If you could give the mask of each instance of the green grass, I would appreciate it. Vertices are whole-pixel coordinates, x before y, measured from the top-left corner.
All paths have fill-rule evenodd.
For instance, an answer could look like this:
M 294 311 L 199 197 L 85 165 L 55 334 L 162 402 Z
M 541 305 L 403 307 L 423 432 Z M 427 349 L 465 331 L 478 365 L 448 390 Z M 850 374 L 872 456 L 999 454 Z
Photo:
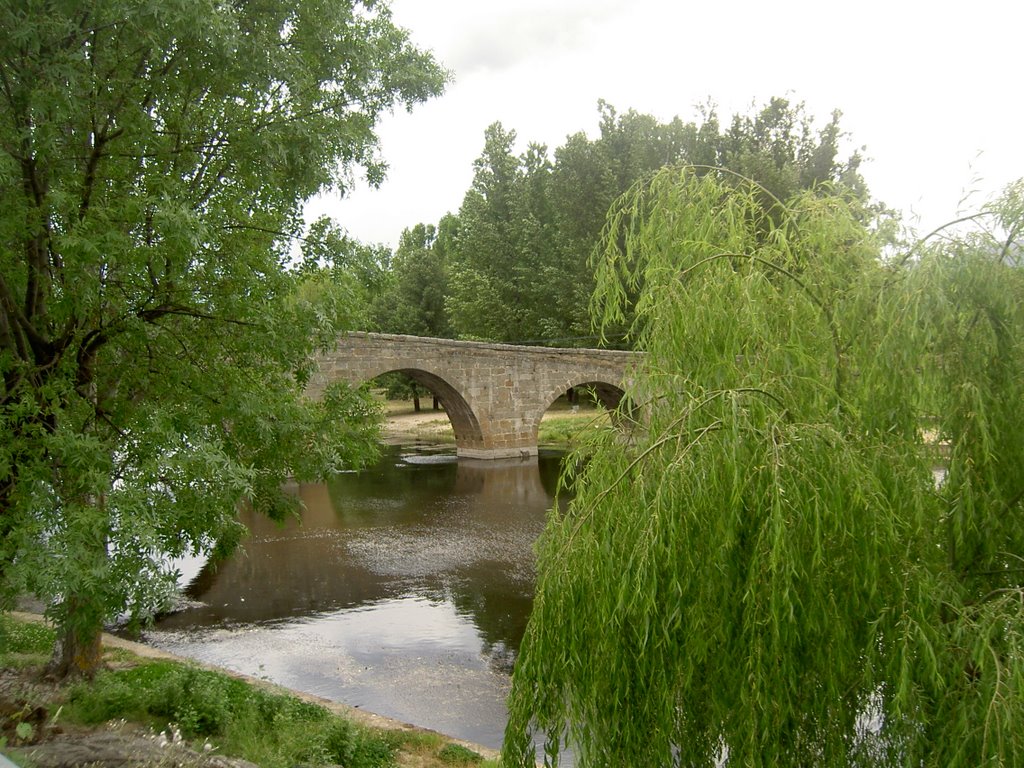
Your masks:
M 0 666 L 18 668 L 44 662 L 48 659 L 55 643 L 55 634 L 52 628 L 40 623 L 20 622 L 5 614 L 0 614 Z
M 570 447 L 583 432 L 608 424 L 609 416 L 608 411 L 582 410 L 575 413 L 566 413 L 562 415 L 548 415 L 540 422 L 538 440 L 539 444 L 547 446 Z
M 366 729 L 336 715 L 319 706 L 288 695 L 272 692 L 220 673 L 173 662 L 159 661 L 121 670 L 101 672 L 92 682 L 79 684 L 71 690 L 66 716 L 83 724 L 98 724 L 121 718 L 146 724 L 158 731 L 175 724 L 187 741 L 210 741 L 221 753 L 239 756 L 268 768 L 283 768 L 297 764 L 338 764 L 353 768 L 381 768 L 394 765 L 399 739 L 392 733 Z
M 478 765 L 483 762 L 483 758 L 475 752 L 460 745 L 453 743 L 447 743 L 438 753 L 438 758 L 448 764 L 461 766 Z

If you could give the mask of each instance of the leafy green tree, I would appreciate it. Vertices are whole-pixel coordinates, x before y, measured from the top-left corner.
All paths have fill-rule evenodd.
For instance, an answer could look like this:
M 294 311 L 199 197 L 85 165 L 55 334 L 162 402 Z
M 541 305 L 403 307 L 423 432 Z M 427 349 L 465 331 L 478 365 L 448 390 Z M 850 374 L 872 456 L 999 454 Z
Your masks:
M 1018 405 L 1024 395 L 1024 274 L 1014 260 L 1024 229 L 1023 183 L 989 212 L 999 238 L 983 233 L 921 244 L 901 259 L 881 259 L 880 243 L 851 196 L 807 191 L 779 205 L 761 188 L 721 174 L 666 170 L 632 189 L 611 212 L 598 271 L 595 307 L 603 324 L 622 322 L 631 285 L 642 285 L 636 307 L 644 356 L 626 395 L 641 408 L 630 441 L 610 430 L 596 436 L 567 467 L 575 495 L 564 513 L 554 512 L 539 545 L 539 579 L 533 612 L 514 675 L 503 763 L 533 766 L 532 731 L 542 732 L 549 764 L 568 743 L 579 765 L 924 766 L 1018 765 L 1024 760 L 1024 611 L 1024 503 L 1024 426 Z
M 724 131 L 712 104 L 702 107 L 699 121 L 685 123 L 677 117 L 667 123 L 633 110 L 620 114 L 608 103 L 599 101 L 599 136 L 592 139 L 582 132 L 571 135 L 550 160 L 544 147 L 532 144 L 523 155 L 515 155 L 516 134 L 497 123 L 486 129 L 484 151 L 475 163 L 474 184 L 465 197 L 458 216 L 460 234 L 448 257 L 446 304 L 452 331 L 459 336 L 506 341 L 542 341 L 585 344 L 594 343 L 588 305 L 595 286 L 592 255 L 599 241 L 610 205 L 637 181 L 666 166 L 688 164 L 700 175 L 721 167 L 732 171 L 738 183 L 747 178 L 758 182 L 763 204 L 785 199 L 803 189 L 839 190 L 861 204 L 867 200 L 867 189 L 859 173 L 860 154 L 842 158 L 839 147 L 842 136 L 838 112 L 819 130 L 803 106 L 778 97 L 748 115 L 736 115 Z M 608 342 L 621 344 L 634 315 L 627 311 L 622 327 L 605 329 Z M 879 212 L 862 205 L 865 220 Z M 410 309 L 400 302 L 401 311 L 408 317 Z
M 839 144 L 842 134 L 839 123 L 841 113 L 835 110 L 824 127 L 816 131 L 802 104 L 793 105 L 788 99 L 776 97 L 753 114 L 734 116 L 728 130 L 717 138 L 715 166 L 727 168 L 758 183 L 763 189 L 761 202 L 770 208 L 774 199 L 785 201 L 802 189 L 839 185 L 848 193 L 862 201 L 867 200 L 867 189 L 859 170 L 862 159 L 858 151 L 845 159 L 839 158 Z
M 861 157 L 856 153 L 843 160 L 839 154 L 839 112 L 833 113 L 830 122 L 817 131 L 803 104 L 776 98 L 750 115 L 734 115 L 728 129 L 723 132 L 713 103 L 701 107 L 699 121 L 684 123 L 677 118 L 668 123 L 658 123 L 653 117 L 631 111 L 621 115 L 606 102 L 599 102 L 600 134 L 594 141 L 579 133 L 557 151 L 552 183 L 565 285 L 572 285 L 572 308 L 566 306 L 566 316 L 575 311 L 570 324 L 576 333 L 585 334 L 590 327 L 586 306 L 595 286 L 591 257 L 600 239 L 606 215 L 613 202 L 636 182 L 666 166 L 688 164 L 700 175 L 721 167 L 758 184 L 763 204 L 787 199 L 805 188 L 841 189 L 859 202 L 867 201 L 867 190 L 858 170 Z M 622 326 L 605 328 L 610 343 L 624 336 L 632 320 L 632 312 L 626 311 Z M 865 217 L 874 213 L 864 208 Z
M 393 24 L 387 5 L 371 2 L 276 0 L 254 3 L 195 0 L 149 3 L 122 0 L 58 3 L 29 1 L 0 3 L 0 282 L 0 557 L 4 594 L 29 591 L 44 599 L 63 636 L 55 671 L 90 674 L 99 662 L 99 631 L 104 621 L 125 610 L 142 611 L 152 606 L 172 577 L 165 557 L 228 545 L 240 535 L 233 512 L 242 499 L 276 517 L 290 508 L 280 486 L 287 476 L 308 477 L 357 462 L 373 450 L 369 403 L 353 392 L 338 389 L 314 405 L 301 398 L 313 348 L 330 343 L 340 325 L 352 317 L 344 295 L 326 288 L 310 267 L 288 272 L 291 239 L 300 233 L 302 201 L 361 166 L 376 180 L 384 170 L 376 153 L 375 120 L 397 102 L 410 106 L 440 91 L 445 74 Z
M 342 326 L 372 330 L 374 325 L 374 307 L 389 292 L 392 280 L 392 254 L 385 245 L 368 245 L 352 239 L 334 222 L 325 217 L 313 222 L 303 240 L 301 268 L 304 300 L 313 304 L 320 302 L 322 319 L 330 318 L 328 307 L 344 308 L 346 314 Z
M 445 240 L 438 237 L 438 228 L 428 224 L 419 224 L 403 231 L 392 262 L 391 283 L 378 300 L 375 312 L 377 327 L 387 332 L 447 338 L 451 333 L 445 308 L 445 302 L 448 286 Z
M 587 305 L 594 288 L 594 274 L 590 259 L 612 203 L 639 179 L 651 174 L 661 167 L 686 161 L 695 162 L 688 156 L 687 131 L 697 132 L 692 124 L 684 126 L 678 118 L 667 124 L 659 123 L 654 117 L 631 110 L 621 115 L 604 100 L 598 102 L 599 117 L 599 137 L 591 140 L 583 131 L 570 136 L 564 145 L 556 149 L 550 189 L 557 236 L 555 252 L 551 254 L 549 278 L 558 286 L 558 291 L 549 307 L 557 310 L 558 335 L 566 337 L 587 336 L 593 332 Z
M 699 122 L 683 123 L 678 117 L 667 123 L 633 110 L 621 114 L 605 101 L 599 102 L 599 136 L 592 139 L 582 132 L 570 136 L 549 161 L 543 147 L 531 146 L 524 155 L 514 155 L 515 134 L 496 124 L 486 131 L 484 152 L 477 162 L 473 188 L 467 193 L 459 217 L 463 233 L 452 260 L 449 312 L 455 330 L 463 336 L 512 341 L 544 339 L 593 344 L 588 305 L 595 283 L 591 260 L 611 204 L 637 181 L 668 165 L 690 164 L 706 173 L 719 166 L 761 183 L 766 200 L 785 199 L 802 189 L 836 184 L 860 202 L 868 195 L 858 172 L 860 157 L 855 153 L 844 161 L 839 154 L 839 113 L 818 131 L 802 105 L 776 98 L 750 116 L 735 115 L 727 131 L 722 131 L 714 106 L 704 106 Z M 628 322 L 616 332 L 623 337 Z
M 551 251 L 546 246 L 552 234 L 552 223 L 549 218 L 545 185 L 550 169 L 545 148 L 533 144 L 523 156 L 513 154 L 516 134 L 495 123 L 486 130 L 483 154 L 474 162 L 475 172 L 472 187 L 466 194 L 458 216 L 459 234 L 451 249 L 447 308 L 452 327 L 459 336 L 513 342 L 542 338 L 548 332 L 542 321 L 546 309 L 540 297 L 546 285 L 542 272 Z

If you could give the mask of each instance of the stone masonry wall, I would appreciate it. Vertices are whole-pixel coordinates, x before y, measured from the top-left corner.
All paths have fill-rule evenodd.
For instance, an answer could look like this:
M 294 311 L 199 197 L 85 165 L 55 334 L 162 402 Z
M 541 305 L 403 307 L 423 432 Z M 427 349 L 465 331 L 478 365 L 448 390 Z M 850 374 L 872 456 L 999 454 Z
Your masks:
M 335 350 L 320 357 L 319 368 L 307 386 L 307 395 L 317 397 L 335 380 L 357 385 L 390 371 L 404 371 L 437 395 L 453 424 L 459 457 L 474 458 L 504 458 L 536 455 L 537 451 L 537 430 L 541 417 L 554 400 L 572 386 L 597 385 L 599 395 L 610 408 L 616 404 L 630 365 L 637 360 L 637 353 L 620 351 L 531 347 L 386 334 L 353 332 L 340 337 Z

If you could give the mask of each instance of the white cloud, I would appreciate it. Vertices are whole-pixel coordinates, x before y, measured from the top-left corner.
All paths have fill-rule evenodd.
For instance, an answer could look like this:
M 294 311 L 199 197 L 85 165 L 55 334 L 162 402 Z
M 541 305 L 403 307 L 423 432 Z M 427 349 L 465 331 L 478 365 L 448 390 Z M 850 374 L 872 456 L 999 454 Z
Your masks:
M 496 11 L 470 17 L 465 25 L 458 26 L 458 34 L 449 39 L 450 58 L 447 64 L 464 77 L 478 72 L 497 73 L 538 60 L 544 60 L 563 52 L 569 52 L 586 46 L 591 28 L 609 15 L 613 8 L 611 3 L 571 2 L 555 5 L 548 3 L 522 3 L 512 6 L 501 4 Z M 487 9 L 495 6 L 485 3 L 478 3 L 473 6 L 478 9 Z
M 663 120 L 696 118 L 695 105 L 713 98 L 724 117 L 781 94 L 806 102 L 809 112 L 824 120 L 836 107 L 843 112 L 842 125 L 872 161 L 863 169 L 873 193 L 891 205 L 922 214 L 922 230 L 953 217 L 963 192 L 977 187 L 976 203 L 1024 173 L 1024 144 L 1019 138 L 1024 112 L 1019 94 L 1020 30 L 1024 28 L 1024 5 L 1000 0 L 972 1 L 869 0 L 844 4 L 815 1 L 686 3 L 658 0 L 394 0 L 394 21 L 410 29 L 414 40 L 454 71 L 455 80 L 445 95 L 408 113 L 387 118 L 380 126 L 382 151 L 392 170 L 380 191 L 357 190 L 347 200 L 320 200 L 312 209 L 334 215 L 356 238 L 395 244 L 402 228 L 456 211 L 472 177 L 472 163 L 482 149 L 484 127 L 497 120 L 516 132 L 524 148 L 528 140 L 546 143 L 552 151 L 572 132 L 597 130 L 596 100 L 603 97 L 622 112 L 632 108 Z

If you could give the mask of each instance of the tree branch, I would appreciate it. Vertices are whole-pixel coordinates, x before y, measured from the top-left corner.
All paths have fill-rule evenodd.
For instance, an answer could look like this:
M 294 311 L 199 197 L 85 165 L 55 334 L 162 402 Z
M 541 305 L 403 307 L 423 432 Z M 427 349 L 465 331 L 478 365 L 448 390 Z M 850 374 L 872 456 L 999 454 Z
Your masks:
M 161 318 L 167 316 L 183 316 L 201 320 L 214 321 L 246 327 L 257 327 L 257 324 L 252 322 L 208 314 L 197 309 L 181 305 L 164 304 L 153 308 L 136 311 L 135 316 L 149 323 L 154 324 Z
M 979 598 L 975 600 L 965 601 L 964 605 L 968 607 L 979 605 L 988 601 L 1004 595 L 1016 595 L 1024 601 L 1024 587 L 1009 587 L 994 589 Z
M 943 224 L 933 230 L 918 240 L 904 256 L 896 264 L 901 267 L 909 261 L 917 250 L 928 240 L 944 230 L 957 224 L 975 220 L 992 214 L 988 211 L 981 212 L 957 218 Z
M 0 274 L 0 301 L 12 327 L 11 335 L 14 339 L 18 355 L 24 362 L 33 362 L 33 350 L 47 344 L 47 340 L 39 334 L 18 305 L 2 274 Z
M 684 270 L 680 274 L 680 279 L 685 278 L 688 273 L 706 264 L 716 260 L 738 258 L 755 262 L 774 270 L 787 277 L 802 290 L 823 315 L 829 330 L 836 358 L 836 376 L 835 387 L 837 396 L 842 400 L 843 392 L 842 360 L 844 349 L 833 315 L 829 307 L 798 277 L 789 270 L 762 257 L 754 254 L 732 253 L 720 253 L 702 259 Z
M 1004 506 L 1003 512 L 1006 514 L 1010 513 L 1024 498 L 1024 488 L 1023 488 L 1015 494 Z

